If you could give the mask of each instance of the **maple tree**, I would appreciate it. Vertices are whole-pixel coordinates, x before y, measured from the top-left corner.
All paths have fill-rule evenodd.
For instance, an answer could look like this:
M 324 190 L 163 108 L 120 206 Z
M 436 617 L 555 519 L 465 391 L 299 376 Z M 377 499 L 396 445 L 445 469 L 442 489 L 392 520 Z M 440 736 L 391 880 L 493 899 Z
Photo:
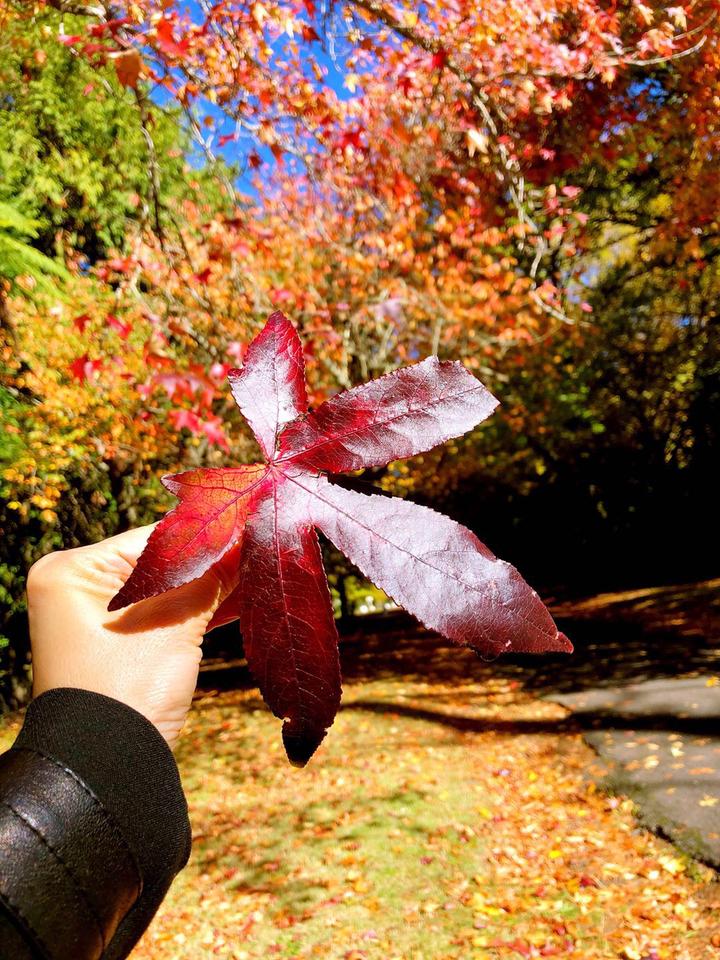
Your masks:
M 393 498 L 361 494 L 330 483 L 324 473 L 350 472 L 418 454 L 468 431 L 491 414 L 498 402 L 460 363 L 432 358 L 340 394 L 308 414 L 301 341 L 283 313 L 275 312 L 249 348 L 244 366 L 229 373 L 234 398 L 252 428 L 266 462 L 238 468 L 202 469 L 163 479 L 180 504 L 158 524 L 132 573 L 108 608 L 116 610 L 199 578 L 231 550 L 239 548 L 237 582 L 210 626 L 239 617 L 247 661 L 272 711 L 284 721 L 282 733 L 288 758 L 303 766 L 321 742 L 339 707 L 341 686 L 337 633 L 315 528 L 319 529 L 371 579 L 428 627 L 491 658 L 505 652 L 571 651 L 571 647 L 538 597 L 513 567 L 497 559 L 469 530 L 427 508 Z

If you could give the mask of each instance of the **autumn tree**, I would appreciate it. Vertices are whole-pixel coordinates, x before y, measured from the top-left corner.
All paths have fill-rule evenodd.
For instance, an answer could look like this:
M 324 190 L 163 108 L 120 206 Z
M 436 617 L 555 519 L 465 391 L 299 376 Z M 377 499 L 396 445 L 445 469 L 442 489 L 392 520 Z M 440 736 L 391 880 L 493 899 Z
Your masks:
M 653 443 L 653 464 L 669 458 L 682 470 L 710 441 L 697 406 L 716 394 L 715 324 L 717 224 L 717 3 L 686 4 L 462 0 L 424 5 L 384 0 L 224 2 L 7 0 L 1 5 L 10 49 L 0 73 L 13 92 L 0 115 L 0 162 L 7 171 L 0 195 L 43 224 L 35 249 L 62 259 L 73 275 L 61 297 L 8 304 L 19 346 L 3 346 L 6 419 L 2 525 L 15 556 L 20 541 L 42 550 L 153 516 L 164 505 L 157 478 L 164 470 L 255 460 L 253 444 L 219 386 L 271 309 L 283 308 L 298 322 L 305 344 L 311 402 L 430 353 L 464 361 L 504 402 L 496 424 L 447 449 L 373 477 L 387 487 L 431 499 L 477 488 L 511 490 L 511 500 L 569 482 L 569 466 L 583 458 L 588 478 L 610 450 L 639 448 L 636 424 Z M 13 124 L 22 136 L 28 164 L 8 159 Z M 596 484 L 592 510 L 608 510 L 601 484 Z M 24 562 L 16 563 L 11 595 L 17 597 Z M 68 90 L 76 110 L 63 110 Z

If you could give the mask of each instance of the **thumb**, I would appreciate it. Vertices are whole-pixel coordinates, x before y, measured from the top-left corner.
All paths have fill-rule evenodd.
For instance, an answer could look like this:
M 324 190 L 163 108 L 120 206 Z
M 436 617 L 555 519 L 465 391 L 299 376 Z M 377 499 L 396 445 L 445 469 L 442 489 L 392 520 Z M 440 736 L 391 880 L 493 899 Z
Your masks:
M 161 627 L 176 627 L 181 624 L 192 625 L 198 644 L 206 631 L 216 609 L 236 586 L 240 547 L 233 547 L 201 577 L 159 595 L 142 600 L 109 616 L 106 626 L 115 632 L 124 633 L 134 633 Z M 122 563 L 125 571 L 123 582 L 135 566 L 155 525 L 151 525 L 119 535 L 104 542 Z

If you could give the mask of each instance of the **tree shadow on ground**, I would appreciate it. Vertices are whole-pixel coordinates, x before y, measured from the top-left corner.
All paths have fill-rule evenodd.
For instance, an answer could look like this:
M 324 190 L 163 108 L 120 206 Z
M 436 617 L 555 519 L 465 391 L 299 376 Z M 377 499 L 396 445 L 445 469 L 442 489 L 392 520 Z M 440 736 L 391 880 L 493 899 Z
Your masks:
M 428 699 L 435 706 L 439 701 L 433 692 L 424 695 L 413 693 L 413 705 L 390 699 L 359 699 L 341 705 L 341 711 L 352 712 L 356 711 L 415 719 L 440 725 L 459 732 L 478 733 L 494 732 L 501 735 L 577 733 L 586 730 L 674 731 L 700 737 L 715 736 L 720 728 L 720 710 L 717 716 L 681 717 L 669 712 L 641 716 L 610 710 L 584 711 L 564 717 L 540 719 L 526 718 L 501 719 L 472 716 L 417 706 L 417 701 Z M 260 698 L 240 700 L 232 705 L 233 712 L 251 713 L 268 709 Z M 200 712 L 214 707 L 213 697 L 201 693 L 193 708 Z M 449 696 L 440 701 L 452 701 Z
M 559 605 L 554 611 L 559 623 L 575 644 L 575 653 L 569 658 L 546 657 L 528 664 L 527 688 L 542 694 L 567 693 L 591 688 L 619 686 L 651 680 L 713 674 L 720 671 L 720 579 L 693 584 L 676 585 L 601 595 L 576 602 Z
M 354 793 L 344 798 L 303 803 L 283 802 L 273 812 L 265 808 L 257 819 L 251 811 L 238 810 L 229 815 L 222 809 L 213 809 L 209 831 L 194 833 L 193 867 L 200 874 L 215 872 L 229 899 L 245 894 L 265 894 L 272 898 L 271 912 L 280 909 L 301 919 L 303 912 L 327 895 L 322 864 L 325 855 L 338 852 L 374 831 L 383 836 L 397 824 L 397 809 L 409 804 L 426 807 L 431 798 L 428 792 L 391 789 L 364 791 L 360 806 Z M 245 765 L 241 756 L 236 763 L 228 763 L 228 780 L 242 782 L 246 775 Z M 292 877 L 292 870 L 301 862 L 309 862 L 305 851 L 311 851 L 315 869 L 301 878 Z M 402 826 L 404 836 L 425 837 L 423 826 L 405 822 Z M 288 838 L 292 838 L 292 846 L 288 850 Z
M 494 677 L 517 680 L 528 691 L 541 696 L 635 683 L 653 679 L 687 677 L 720 673 L 720 580 L 609 595 L 560 606 L 559 626 L 574 641 L 575 653 L 541 656 L 505 656 L 489 662 L 427 630 L 404 613 L 360 619 L 342 634 L 340 647 L 343 677 L 347 683 L 399 680 L 435 685 L 482 682 Z M 210 657 L 202 664 L 200 690 L 248 689 L 256 686 L 242 657 L 242 644 L 236 624 L 212 635 L 209 642 Z
M 576 646 L 574 655 L 503 657 L 489 662 L 425 629 L 403 613 L 363 620 L 341 636 L 341 661 L 346 693 L 341 709 L 346 716 L 368 714 L 432 724 L 438 736 L 464 741 L 463 735 L 486 734 L 508 737 L 541 735 L 550 738 L 582 733 L 599 753 L 599 766 L 592 768 L 592 776 L 601 776 L 606 787 L 636 797 L 646 824 L 672 838 L 686 851 L 713 865 L 720 865 L 715 804 L 720 802 L 720 685 L 713 687 L 713 675 L 720 675 L 720 580 L 709 584 L 640 591 L 595 598 L 560 608 L 559 624 Z M 252 690 L 256 685 L 241 657 L 241 642 L 235 626 L 232 642 L 235 661 L 206 661 L 201 678 L 200 711 L 213 703 L 212 690 Z M 262 706 L 258 696 L 241 693 L 231 709 L 255 711 Z M 272 882 L 264 874 L 273 867 L 260 863 L 248 883 Z M 563 716 L 557 708 L 537 701 L 553 699 L 573 711 Z M 425 730 L 422 739 L 434 736 Z
M 426 709 L 389 700 L 356 700 L 341 707 L 342 710 L 385 714 L 437 723 L 461 732 L 483 733 L 492 732 L 504 735 L 531 734 L 557 734 L 602 729 L 644 731 L 674 731 L 696 736 L 716 736 L 720 725 L 720 713 L 716 716 L 694 717 L 679 717 L 671 712 L 642 716 L 612 711 L 588 711 L 557 719 L 502 719 L 473 717 Z

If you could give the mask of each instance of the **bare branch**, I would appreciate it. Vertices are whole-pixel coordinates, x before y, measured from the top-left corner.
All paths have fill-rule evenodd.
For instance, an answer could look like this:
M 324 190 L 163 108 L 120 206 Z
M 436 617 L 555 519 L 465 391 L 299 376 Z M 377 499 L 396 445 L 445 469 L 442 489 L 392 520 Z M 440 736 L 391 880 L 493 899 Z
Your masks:
M 165 250 L 165 241 L 161 218 L 160 181 L 160 167 L 153 137 L 150 129 L 151 119 L 150 110 L 147 95 L 138 85 L 134 91 L 139 114 L 141 129 L 146 143 L 148 162 L 148 169 L 151 197 L 153 208 L 154 229 L 162 250 Z

